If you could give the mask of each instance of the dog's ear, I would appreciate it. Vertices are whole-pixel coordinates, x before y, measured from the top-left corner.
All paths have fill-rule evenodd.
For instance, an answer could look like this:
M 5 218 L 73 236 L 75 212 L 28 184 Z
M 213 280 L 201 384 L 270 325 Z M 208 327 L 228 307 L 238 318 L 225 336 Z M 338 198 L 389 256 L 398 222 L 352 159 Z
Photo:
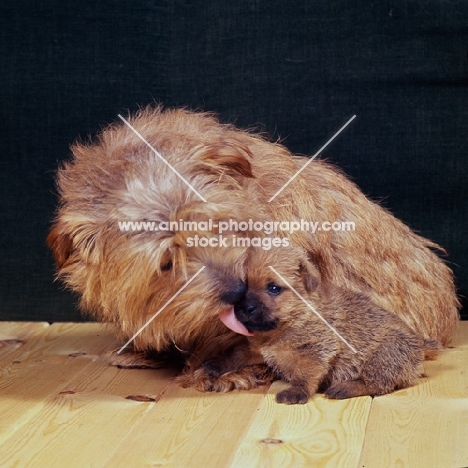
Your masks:
M 96 248 L 100 235 L 98 227 L 94 224 L 90 222 L 86 224 L 78 224 L 73 226 L 73 230 L 68 226 L 64 225 L 58 221 L 51 230 L 46 241 L 54 256 L 59 270 L 80 258 L 86 262 L 95 263 L 102 261 L 102 249 Z
M 252 167 L 249 160 L 253 156 L 248 148 L 241 145 L 236 142 L 224 141 L 217 143 L 203 146 L 196 151 L 197 160 L 203 162 L 200 168 L 202 171 L 221 175 L 226 174 L 236 179 L 240 176 L 249 178 L 253 178 Z
M 319 286 L 320 282 L 320 274 L 318 270 L 310 261 L 306 260 L 301 260 L 299 267 L 299 271 L 301 275 L 303 282 L 305 288 L 307 292 L 312 292 Z
M 71 238 L 68 234 L 64 233 L 60 233 L 59 227 L 56 224 L 51 230 L 46 240 L 48 247 L 51 249 L 56 261 L 58 269 L 61 269 L 66 263 L 71 255 L 73 248 L 73 243 Z

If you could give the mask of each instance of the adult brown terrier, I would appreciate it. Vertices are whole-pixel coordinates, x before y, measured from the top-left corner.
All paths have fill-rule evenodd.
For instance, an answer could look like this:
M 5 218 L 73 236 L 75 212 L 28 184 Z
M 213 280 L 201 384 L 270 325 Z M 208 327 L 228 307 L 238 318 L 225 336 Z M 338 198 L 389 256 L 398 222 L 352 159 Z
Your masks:
M 378 306 L 367 296 L 328 284 L 320 283 L 318 273 L 309 262 L 301 249 L 279 248 L 268 252 L 254 248 L 248 261 L 247 274 L 248 288 L 244 297 L 235 303 L 230 317 L 225 320 L 234 331 L 250 336 L 248 347 L 238 347 L 230 356 L 205 362 L 205 368 L 213 378 L 242 369 L 248 360 L 252 363 L 265 362 L 281 377 L 291 384 L 289 388 L 277 393 L 276 402 L 290 404 L 303 404 L 322 387 L 327 397 L 340 399 L 366 395 L 379 396 L 412 385 L 419 375 L 420 367 L 425 355 L 435 358 L 438 345 L 435 340 L 426 340 L 395 315 Z
M 323 161 L 315 160 L 299 173 L 308 158 L 292 155 L 287 149 L 258 135 L 219 123 L 212 115 L 181 110 L 166 110 L 147 108 L 124 122 L 108 126 L 94 142 L 73 144 L 73 157 L 58 170 L 57 181 L 60 205 L 47 241 L 57 260 L 59 278 L 81 297 L 81 308 L 98 320 L 113 324 L 122 343 L 140 332 L 131 345 L 135 352 L 163 351 L 171 347 L 184 351 L 187 365 L 180 382 L 201 389 L 229 390 L 234 387 L 250 388 L 264 381 L 264 376 L 248 368 L 236 380 L 225 377 L 211 381 L 204 371 L 203 362 L 242 343 L 245 338 L 228 330 L 218 318 L 228 310 L 225 299 L 245 292 L 243 265 L 245 252 L 244 248 L 207 248 L 193 243 L 195 236 L 216 238 L 219 232 L 200 229 L 189 232 L 174 229 L 128 231 L 119 227 L 119 222 L 213 221 L 215 227 L 222 220 L 298 222 L 304 220 L 317 223 L 354 222 L 355 231 L 318 230 L 314 233 L 303 229 L 289 234 L 289 242 L 304 249 L 324 281 L 368 296 L 376 304 L 391 311 L 426 338 L 436 339 L 443 345 L 449 344 L 458 320 L 458 305 L 451 271 L 431 249 L 439 249 L 436 244 L 417 235 L 383 208 L 367 199 L 357 187 L 338 170 Z M 128 363 L 136 357 L 126 354 L 116 357 L 117 362 Z M 195 279 L 181 292 L 182 287 L 196 275 Z

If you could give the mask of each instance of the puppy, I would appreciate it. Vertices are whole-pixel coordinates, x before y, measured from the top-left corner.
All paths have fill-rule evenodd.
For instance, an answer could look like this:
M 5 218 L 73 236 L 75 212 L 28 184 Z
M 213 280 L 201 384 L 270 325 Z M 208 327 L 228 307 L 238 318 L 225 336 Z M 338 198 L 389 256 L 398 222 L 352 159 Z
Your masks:
M 163 351 L 172 347 L 184 352 L 187 365 L 180 383 L 201 389 L 226 390 L 254 386 L 263 381 L 263 372 L 259 378 L 248 369 L 240 379 L 211 381 L 204 371 L 204 360 L 234 348 L 245 338 L 227 329 L 219 319 L 229 308 L 229 296 L 239 294 L 240 282 L 244 277 L 245 248 L 213 244 L 196 244 L 195 239 L 217 240 L 221 233 L 215 229 L 223 221 L 312 221 L 317 223 L 351 221 L 356 225 L 355 231 L 301 230 L 290 233 L 288 240 L 291 244 L 303 248 L 325 281 L 368 296 L 379 306 L 391 310 L 416 331 L 445 345 L 451 340 L 458 318 L 458 305 L 451 271 L 432 251 L 437 245 L 417 235 L 381 207 L 368 200 L 354 184 L 329 164 L 316 160 L 304 168 L 307 159 L 291 155 L 284 147 L 260 136 L 219 123 L 212 115 L 179 109 L 166 111 L 159 107 L 144 109 L 128 120 L 109 126 L 93 141 L 73 144 L 71 160 L 63 163 L 57 174 L 59 205 L 56 217 L 47 240 L 57 262 L 58 276 L 67 286 L 79 294 L 81 308 L 95 319 L 112 324 L 123 341 L 139 333 L 132 343 L 134 352 Z M 154 230 L 125 230 L 122 223 L 131 222 L 165 224 L 183 222 L 211 223 L 212 228 L 198 228 L 189 232 L 173 228 Z M 240 230 L 233 226 L 229 235 L 255 238 L 256 232 Z M 129 356 L 115 357 L 127 361 Z
M 438 345 L 434 340 L 425 340 L 394 314 L 376 305 L 368 296 L 319 282 L 318 272 L 308 261 L 303 250 L 289 248 L 267 253 L 258 249 L 253 251 L 248 264 L 247 282 L 248 286 L 245 296 L 234 304 L 232 316 L 225 318 L 225 323 L 237 332 L 250 336 L 248 348 L 238 348 L 229 358 L 208 361 L 205 365 L 206 370 L 214 377 L 235 371 L 247 361 L 254 362 L 264 360 L 281 377 L 292 385 L 276 395 L 276 402 L 290 404 L 303 404 L 322 387 L 327 397 L 340 399 L 366 395 L 374 396 L 381 395 L 412 385 L 419 375 L 419 369 L 426 351 L 430 358 L 435 358 Z

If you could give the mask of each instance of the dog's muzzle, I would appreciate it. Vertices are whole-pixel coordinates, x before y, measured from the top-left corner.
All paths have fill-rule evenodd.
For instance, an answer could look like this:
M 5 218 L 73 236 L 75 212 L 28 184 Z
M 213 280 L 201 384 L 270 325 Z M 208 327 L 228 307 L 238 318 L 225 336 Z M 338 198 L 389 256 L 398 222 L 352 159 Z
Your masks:
M 269 309 L 260 301 L 251 298 L 247 298 L 234 304 L 234 313 L 238 320 L 246 327 L 249 332 L 264 332 L 276 329 L 278 325 L 278 319 L 272 319 Z

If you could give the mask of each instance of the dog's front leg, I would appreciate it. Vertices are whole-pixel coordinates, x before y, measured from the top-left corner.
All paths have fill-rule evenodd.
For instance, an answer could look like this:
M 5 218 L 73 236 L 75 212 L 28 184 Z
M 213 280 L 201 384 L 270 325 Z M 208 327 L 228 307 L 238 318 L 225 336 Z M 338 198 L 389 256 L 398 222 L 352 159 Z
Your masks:
M 203 365 L 203 372 L 200 373 L 200 378 L 203 374 L 206 378 L 202 379 L 204 386 L 201 390 L 208 391 L 226 392 L 235 389 L 239 389 L 246 390 L 270 383 L 277 377 L 273 372 L 264 362 L 263 356 L 259 353 L 255 351 L 246 344 L 235 348 L 225 355 L 206 360 Z
M 246 367 L 264 364 L 263 356 L 258 352 L 254 351 L 247 343 L 246 345 L 238 346 L 225 355 L 206 360 L 203 365 L 204 368 L 208 375 L 209 375 L 215 379 L 225 374 L 233 372 L 238 372 Z
M 305 404 L 317 391 L 319 386 L 326 374 L 328 368 L 327 364 L 318 358 L 307 355 L 301 355 L 292 351 L 288 353 L 283 352 L 280 356 L 276 356 L 276 365 L 282 377 L 292 385 L 276 395 L 276 400 L 278 403 L 291 404 Z
M 276 374 L 265 364 L 262 355 L 251 350 L 248 344 L 239 344 L 222 355 L 206 359 L 191 372 L 187 372 L 188 366 L 185 372 L 177 379 L 178 384 L 184 387 L 193 387 L 200 391 L 205 391 L 226 392 L 237 389 L 244 390 L 248 390 L 263 385 L 269 384 L 277 378 Z

